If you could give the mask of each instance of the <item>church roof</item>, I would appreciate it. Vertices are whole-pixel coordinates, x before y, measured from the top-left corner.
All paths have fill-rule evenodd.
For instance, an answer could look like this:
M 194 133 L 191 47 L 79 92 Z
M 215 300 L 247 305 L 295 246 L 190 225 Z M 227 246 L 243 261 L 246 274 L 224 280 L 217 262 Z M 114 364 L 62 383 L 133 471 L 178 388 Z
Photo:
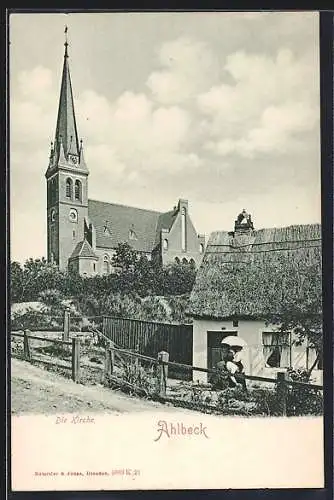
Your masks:
M 311 288 L 315 286 L 321 295 L 321 224 L 311 224 L 309 225 L 297 225 L 280 228 L 273 228 L 236 232 L 214 232 L 210 236 L 203 260 L 197 274 L 189 302 L 188 313 L 193 316 L 220 319 L 236 317 L 262 318 L 269 314 L 275 314 L 289 293 L 297 301 L 307 301 Z
M 169 229 L 175 219 L 171 216 L 172 212 L 163 213 L 155 211 L 142 209 L 123 205 L 92 200 L 88 200 L 88 214 L 96 232 L 96 246 L 102 248 L 115 248 L 119 243 L 128 242 L 135 250 L 150 253 L 156 246 L 159 242 L 159 236 L 162 228 Z
M 81 258 L 87 258 L 98 259 L 92 248 L 86 239 L 84 239 L 77 244 L 72 253 L 70 257 L 70 259 Z

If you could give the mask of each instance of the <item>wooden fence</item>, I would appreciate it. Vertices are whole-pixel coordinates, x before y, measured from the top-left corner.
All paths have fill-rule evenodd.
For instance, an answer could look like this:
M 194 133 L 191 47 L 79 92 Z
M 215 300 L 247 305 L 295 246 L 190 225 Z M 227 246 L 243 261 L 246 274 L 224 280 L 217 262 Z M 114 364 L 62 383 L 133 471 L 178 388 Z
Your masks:
M 160 351 L 167 351 L 169 354 L 169 359 L 176 363 L 181 363 L 185 365 L 192 365 L 193 357 L 193 330 L 192 325 L 180 324 L 174 324 L 110 317 L 103 317 L 103 334 L 116 344 L 125 349 L 135 350 L 139 353 L 156 359 L 157 356 Z M 185 370 L 180 366 L 173 366 L 170 371 L 170 378 L 179 378 L 185 380 L 191 380 L 191 372 Z
M 62 369 L 70 369 L 72 380 L 76 382 L 80 381 L 80 338 L 74 336 L 71 341 L 66 340 L 54 339 L 52 338 L 34 335 L 29 330 L 25 330 L 23 333 L 19 332 L 11 332 L 12 337 L 18 337 L 23 339 L 23 358 L 27 361 L 36 361 L 55 366 Z M 51 362 L 44 359 L 40 356 L 33 354 L 32 343 L 34 341 L 44 342 L 59 345 L 63 347 L 67 346 L 71 346 L 71 363 L 64 361 L 54 360 Z
M 115 363 L 115 354 L 120 351 L 123 356 L 127 356 L 156 364 L 158 368 L 157 372 L 158 392 L 159 398 L 164 401 L 169 401 L 175 403 L 175 399 L 166 397 L 167 381 L 170 374 L 170 370 L 176 367 L 191 373 L 194 371 L 216 374 L 217 370 L 193 366 L 169 361 L 169 353 L 164 351 L 158 353 L 157 357 L 153 358 L 136 353 L 128 350 L 122 349 L 121 350 L 114 346 L 111 342 L 106 349 L 106 363 L 105 365 L 108 376 L 112 376 Z M 287 397 L 289 387 L 298 387 L 310 390 L 317 390 L 323 391 L 323 386 L 306 382 L 295 381 L 288 379 L 286 372 L 277 372 L 276 378 L 263 377 L 247 375 L 243 375 L 243 379 L 265 383 L 270 383 L 276 386 L 276 391 L 279 403 L 279 413 L 282 417 L 287 415 Z M 204 409 L 207 405 L 202 405 Z
M 172 378 L 171 373 L 173 369 L 183 370 L 190 374 L 194 371 L 216 374 L 216 370 L 193 366 L 191 365 L 170 361 L 170 354 L 166 351 L 159 351 L 155 357 L 152 357 L 128 350 L 124 349 L 120 349 L 102 333 L 97 332 L 107 340 L 105 351 L 105 362 L 104 367 L 101 367 L 106 377 L 113 378 L 114 369 L 118 359 L 123 356 L 138 359 L 138 367 L 140 362 L 157 366 L 156 377 L 158 390 L 157 394 L 159 399 L 177 404 L 176 398 L 170 398 L 166 396 L 168 377 Z M 33 361 L 44 362 L 46 361 L 32 354 L 32 341 L 47 342 L 64 346 L 71 346 L 71 362 L 60 362 L 55 360 L 52 362 L 46 362 L 60 368 L 67 368 L 71 370 L 72 381 L 80 382 L 80 375 L 82 367 L 80 360 L 80 337 L 73 337 L 71 341 L 56 339 L 34 335 L 30 331 L 26 330 L 22 333 L 18 332 L 12 332 L 12 337 L 20 337 L 23 341 L 23 358 L 28 361 Z M 245 375 L 243 377 L 247 380 L 270 383 L 275 385 L 279 403 L 279 414 L 283 416 L 287 415 L 287 396 L 289 387 L 302 387 L 308 390 L 323 390 L 323 386 L 304 382 L 300 382 L 289 380 L 285 372 L 278 372 L 276 378 Z M 143 388 L 133 386 L 135 385 L 123 381 L 122 384 L 136 389 L 138 394 L 143 393 Z M 202 406 L 207 407 L 204 405 L 199 405 L 198 409 Z

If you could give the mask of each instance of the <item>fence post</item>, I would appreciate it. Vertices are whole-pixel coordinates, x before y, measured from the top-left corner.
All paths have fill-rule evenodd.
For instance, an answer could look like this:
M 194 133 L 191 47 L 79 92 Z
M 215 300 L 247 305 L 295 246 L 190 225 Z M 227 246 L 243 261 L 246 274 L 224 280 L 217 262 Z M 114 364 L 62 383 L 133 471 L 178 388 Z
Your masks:
M 77 337 L 73 337 L 72 340 L 72 380 L 76 382 L 78 382 L 80 378 L 80 339 Z
M 110 375 L 112 375 L 114 367 L 114 350 L 109 347 L 107 347 L 105 351 L 105 376 L 107 377 Z
M 70 322 L 70 314 L 69 310 L 65 309 L 64 312 L 63 330 L 63 334 L 62 338 L 64 341 L 68 341 L 69 340 Z
M 286 416 L 287 414 L 287 391 L 286 376 L 285 372 L 277 372 L 277 384 L 276 388 L 277 392 L 278 400 L 280 407 L 280 415 L 282 416 Z
M 139 358 L 135 357 L 135 364 L 137 371 L 139 367 Z M 135 353 L 136 351 L 139 355 L 139 343 L 137 343 L 136 346 Z
M 168 365 L 164 365 L 163 362 L 168 362 L 169 358 L 169 353 L 164 351 L 162 351 L 158 353 L 158 362 L 159 360 L 158 368 L 158 372 L 159 392 L 160 396 L 164 396 L 166 395 L 166 391 L 168 372 Z
M 24 356 L 27 361 L 31 361 L 31 354 L 29 340 L 29 336 L 30 330 L 24 330 L 24 336 L 23 340 L 24 348 Z

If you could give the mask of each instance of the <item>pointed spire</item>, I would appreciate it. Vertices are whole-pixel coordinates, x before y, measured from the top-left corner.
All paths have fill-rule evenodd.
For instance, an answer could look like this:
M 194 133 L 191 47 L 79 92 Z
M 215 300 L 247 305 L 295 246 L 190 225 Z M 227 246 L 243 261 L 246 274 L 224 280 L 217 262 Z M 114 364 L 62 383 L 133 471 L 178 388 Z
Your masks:
M 70 167 L 76 170 L 80 169 L 81 173 L 89 174 L 89 172 L 83 156 L 82 140 L 79 145 L 74 106 L 74 102 L 69 68 L 68 43 L 67 33 L 68 29 L 66 25 L 64 32 L 65 34 L 65 45 L 62 76 L 57 120 L 56 129 L 55 140 L 51 148 L 52 152 L 52 161 L 50 160 L 45 176 L 49 177 L 57 166 Z
M 83 141 L 84 140 L 80 139 L 79 160 L 79 163 L 81 167 L 86 169 L 87 168 L 84 156 L 83 145 Z
M 56 131 L 55 142 L 56 153 L 59 155 L 60 149 L 60 136 L 62 136 L 62 142 L 66 159 L 69 153 L 76 155 L 79 155 L 79 146 L 74 107 L 74 103 L 72 89 L 69 66 L 68 46 L 67 33 L 68 29 L 66 25 L 65 30 L 65 48 L 61 87 Z

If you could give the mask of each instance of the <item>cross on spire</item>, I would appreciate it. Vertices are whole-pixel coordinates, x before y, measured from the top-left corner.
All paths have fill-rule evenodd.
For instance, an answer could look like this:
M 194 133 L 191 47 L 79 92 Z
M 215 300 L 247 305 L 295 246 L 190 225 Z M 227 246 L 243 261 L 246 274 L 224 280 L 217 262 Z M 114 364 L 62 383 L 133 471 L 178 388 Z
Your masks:
M 64 31 L 65 37 L 65 42 L 64 44 L 65 48 L 65 52 L 64 57 L 68 57 L 68 35 L 67 37 L 68 28 L 66 24 L 65 27 Z

